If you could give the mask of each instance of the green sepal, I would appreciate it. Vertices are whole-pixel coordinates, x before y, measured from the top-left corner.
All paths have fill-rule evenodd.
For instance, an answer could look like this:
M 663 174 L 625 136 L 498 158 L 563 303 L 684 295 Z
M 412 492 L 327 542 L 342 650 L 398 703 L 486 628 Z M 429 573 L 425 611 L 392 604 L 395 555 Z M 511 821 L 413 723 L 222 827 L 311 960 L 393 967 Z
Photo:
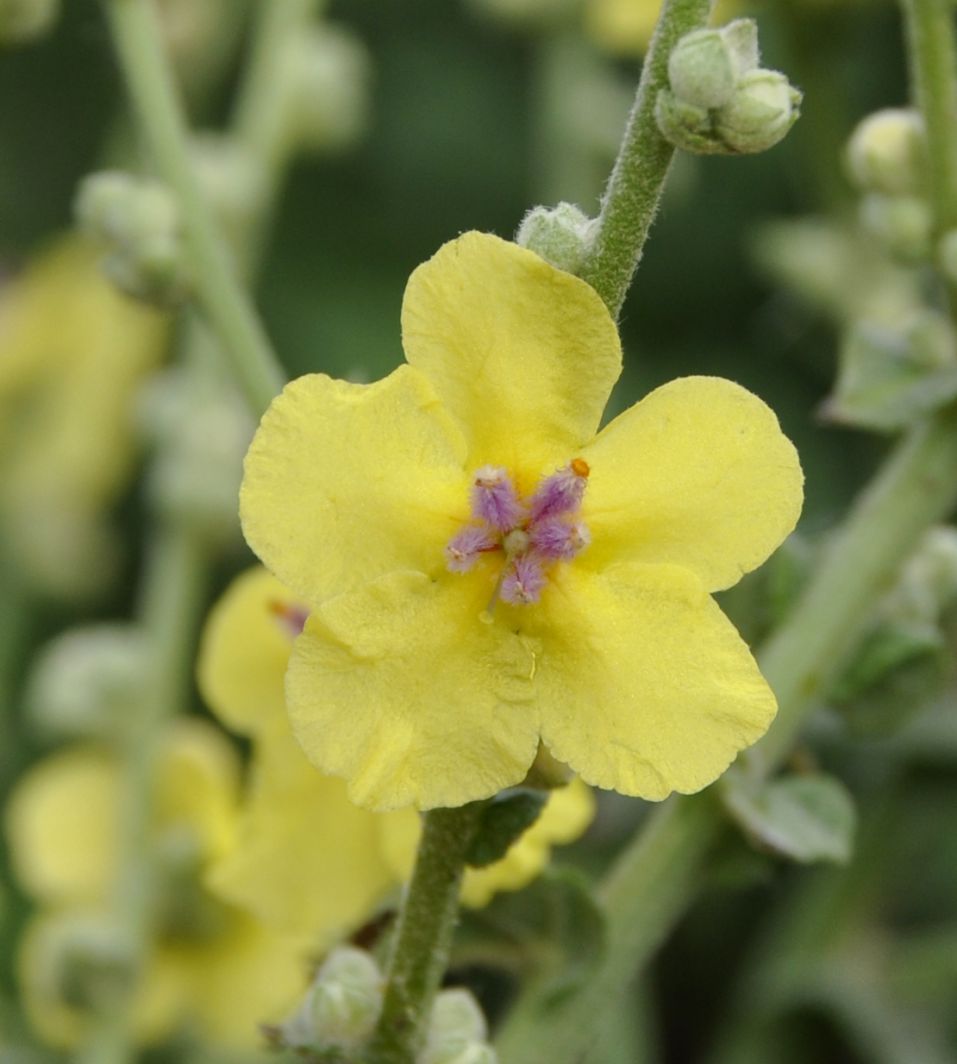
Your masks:
M 731 771 L 723 778 L 720 792 L 726 809 L 755 845 L 801 863 L 824 861 L 840 864 L 847 863 L 851 857 L 856 823 L 856 813 L 852 797 L 844 786 L 832 776 L 816 773 L 790 776 L 756 783 L 739 772 Z
M 531 787 L 515 787 L 502 792 L 489 801 L 482 811 L 474 839 L 466 855 L 466 861 L 469 866 L 476 868 L 486 867 L 503 857 L 513 843 L 537 820 L 548 798 L 548 792 Z

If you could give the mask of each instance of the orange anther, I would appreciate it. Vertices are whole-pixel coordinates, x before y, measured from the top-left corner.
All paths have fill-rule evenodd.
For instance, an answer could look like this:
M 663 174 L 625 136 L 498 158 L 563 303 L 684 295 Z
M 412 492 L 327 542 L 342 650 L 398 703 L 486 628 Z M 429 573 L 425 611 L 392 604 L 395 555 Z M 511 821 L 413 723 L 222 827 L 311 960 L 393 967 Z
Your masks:
M 575 475 L 584 479 L 588 477 L 590 472 L 590 468 L 588 464 L 583 458 L 577 457 L 571 461 L 570 466 Z

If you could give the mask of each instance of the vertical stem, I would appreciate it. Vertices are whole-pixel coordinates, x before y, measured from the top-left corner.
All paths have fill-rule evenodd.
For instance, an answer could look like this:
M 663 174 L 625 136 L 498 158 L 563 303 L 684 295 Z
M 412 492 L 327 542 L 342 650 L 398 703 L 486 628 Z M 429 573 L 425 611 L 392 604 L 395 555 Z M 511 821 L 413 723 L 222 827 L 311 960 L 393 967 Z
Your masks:
M 139 616 L 149 656 L 144 674 L 142 694 L 123 739 L 122 803 L 119 812 L 120 873 L 113 905 L 117 924 L 130 950 L 133 970 L 142 973 L 153 934 L 155 874 L 149 831 L 153 813 L 152 782 L 166 722 L 183 709 L 189 688 L 197 623 L 204 596 L 205 550 L 188 525 L 160 523 L 149 552 Z M 132 1002 L 139 980 L 133 979 L 121 999 L 114 1001 L 78 1059 L 88 1064 L 124 1064 L 132 1058 Z
M 283 372 L 259 320 L 239 283 L 227 251 L 218 234 L 208 205 L 205 201 L 190 163 L 186 127 L 169 68 L 162 51 L 160 26 L 147 0 L 104 0 L 115 45 L 139 127 L 147 141 L 159 172 L 175 194 L 182 216 L 193 284 L 199 301 L 224 350 L 252 410 L 259 416 L 282 386 Z
M 370 1045 L 368 1058 L 371 1064 L 413 1064 L 425 1038 L 433 1001 L 446 968 L 458 909 L 458 896 L 465 865 L 465 858 L 475 834 L 484 802 L 474 802 L 457 809 L 437 809 L 426 813 L 415 868 L 401 908 L 394 944 L 387 971 L 387 983 L 382 1013 Z
M 579 273 L 602 297 L 613 317 L 617 318 L 655 216 L 675 149 L 660 133 L 655 117 L 655 105 L 658 92 L 668 84 L 667 65 L 670 52 L 682 35 L 706 25 L 713 0 L 665 0 L 642 70 L 635 101 L 618 155 L 604 194 L 591 249 Z
M 955 10 L 952 0 L 902 0 L 909 54 L 913 101 L 922 111 L 927 129 L 929 189 L 938 233 L 957 227 L 957 46 L 955 42 Z

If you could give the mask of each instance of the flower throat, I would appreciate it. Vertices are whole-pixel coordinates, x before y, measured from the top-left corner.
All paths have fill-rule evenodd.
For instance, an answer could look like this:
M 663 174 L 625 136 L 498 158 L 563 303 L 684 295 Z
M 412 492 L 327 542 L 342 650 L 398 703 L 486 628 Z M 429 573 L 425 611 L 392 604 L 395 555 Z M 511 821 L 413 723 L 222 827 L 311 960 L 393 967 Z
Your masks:
M 558 562 L 571 560 L 590 543 L 590 533 L 578 515 L 590 468 L 583 458 L 575 458 L 568 465 L 540 481 L 534 493 L 528 499 L 520 497 L 508 472 L 501 467 L 484 466 L 476 471 L 471 492 L 471 520 L 445 547 L 447 568 L 453 572 L 464 573 L 470 571 L 482 555 L 496 553 L 503 554 L 505 563 L 491 600 L 489 608 L 499 599 L 512 605 L 525 605 L 537 602 L 546 583 L 548 569 Z

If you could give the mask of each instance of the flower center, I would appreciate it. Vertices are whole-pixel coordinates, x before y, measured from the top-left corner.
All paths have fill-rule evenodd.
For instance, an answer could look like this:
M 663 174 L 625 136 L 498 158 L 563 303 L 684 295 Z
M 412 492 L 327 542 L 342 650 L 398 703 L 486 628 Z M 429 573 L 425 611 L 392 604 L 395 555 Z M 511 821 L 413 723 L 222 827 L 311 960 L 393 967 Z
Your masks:
M 577 457 L 565 467 L 542 479 L 531 497 L 520 497 L 508 472 L 500 467 L 484 466 L 475 472 L 471 494 L 471 521 L 445 546 L 446 564 L 451 572 L 465 573 L 472 569 L 482 554 L 501 553 L 505 561 L 490 605 L 499 598 L 515 606 L 538 602 L 549 571 L 557 563 L 570 560 L 591 542 L 588 529 L 578 516 L 589 473 L 588 463 Z

